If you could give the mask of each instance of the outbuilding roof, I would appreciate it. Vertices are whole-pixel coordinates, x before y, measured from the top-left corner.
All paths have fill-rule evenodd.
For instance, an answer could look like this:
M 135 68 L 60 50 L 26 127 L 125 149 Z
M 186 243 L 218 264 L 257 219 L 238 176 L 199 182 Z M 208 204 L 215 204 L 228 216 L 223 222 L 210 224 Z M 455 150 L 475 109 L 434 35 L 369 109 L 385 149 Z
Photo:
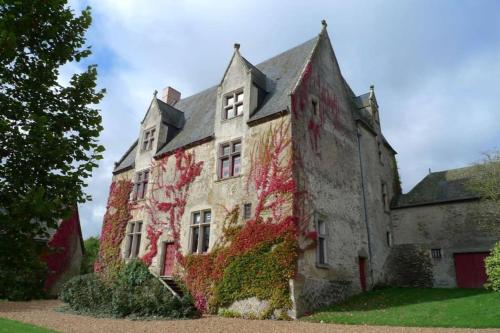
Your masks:
M 394 208 L 399 208 L 457 201 L 479 199 L 479 195 L 471 190 L 467 183 L 477 170 L 475 166 L 460 168 L 430 173 L 425 177 L 410 191 L 406 194 L 400 195 L 395 202 Z

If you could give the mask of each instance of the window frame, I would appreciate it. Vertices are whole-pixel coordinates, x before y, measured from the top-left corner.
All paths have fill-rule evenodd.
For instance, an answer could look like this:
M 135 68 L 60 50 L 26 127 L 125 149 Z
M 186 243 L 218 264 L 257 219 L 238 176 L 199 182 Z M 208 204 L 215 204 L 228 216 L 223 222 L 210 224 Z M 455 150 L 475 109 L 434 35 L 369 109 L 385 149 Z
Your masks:
M 148 169 L 144 169 L 137 172 L 136 171 L 133 192 L 133 201 L 136 201 L 145 199 L 147 193 L 149 181 L 150 170 Z
M 381 181 L 381 196 L 384 212 L 389 213 L 390 211 L 390 203 L 388 189 L 387 183 L 383 181 Z
M 238 106 L 244 106 L 245 97 L 244 88 L 240 88 L 228 93 L 223 96 L 222 105 L 222 112 L 221 117 L 223 121 L 228 120 L 229 120 L 242 116 L 244 113 L 243 109 L 240 114 L 237 114 L 236 109 L 237 111 Z M 231 110 L 229 109 L 233 109 L 233 115 L 232 117 L 228 117 L 228 110 Z M 237 96 L 241 94 L 243 94 L 243 98 L 241 101 L 237 101 Z M 229 104 L 228 101 L 230 98 L 234 98 L 232 104 Z
M 217 176 L 219 180 L 227 179 L 235 177 L 239 177 L 242 173 L 242 161 L 241 157 L 242 153 L 242 141 L 240 137 L 231 141 L 227 141 L 219 144 L 217 160 L 218 161 L 217 172 Z M 227 160 L 229 164 L 228 163 L 229 172 L 228 176 L 224 176 L 224 169 L 223 165 L 225 160 Z M 234 161 L 237 156 L 239 159 L 239 170 L 237 174 L 235 174 Z M 224 153 L 224 148 L 229 146 L 229 153 L 227 154 Z M 236 151 L 235 146 L 239 143 L 240 147 L 238 151 Z
M 156 131 L 156 126 L 153 126 L 143 131 L 143 134 L 141 142 L 141 151 L 143 152 L 147 151 L 152 150 L 155 139 Z
M 210 238 L 211 230 L 212 214 L 211 209 L 205 209 L 203 210 L 195 211 L 191 213 L 190 229 L 189 236 L 189 247 L 188 252 L 191 254 L 205 254 L 209 252 L 210 246 Z M 209 231 L 207 243 L 208 242 L 206 250 L 203 250 L 203 246 L 205 241 L 205 236 L 204 231 L 207 227 Z M 193 240 L 195 230 L 197 230 L 196 251 L 193 250 L 194 242 L 194 238 Z M 195 217 L 196 213 L 200 215 L 200 223 L 195 223 Z M 206 216 L 208 212 L 210 215 L 210 219 L 207 223 Z
M 327 242 L 328 238 L 328 229 L 327 220 L 325 216 L 321 215 L 317 215 L 315 219 L 315 228 L 317 236 L 316 253 L 316 267 L 321 268 L 330 268 L 328 261 L 328 246 Z M 320 221 L 324 226 L 324 233 L 321 232 Z M 320 261 L 321 255 L 320 257 L 321 250 L 322 246 L 323 258 L 323 262 Z
M 129 260 L 137 258 L 139 256 L 142 237 L 143 221 L 132 221 L 127 224 L 126 237 L 126 242 L 125 249 L 124 258 Z

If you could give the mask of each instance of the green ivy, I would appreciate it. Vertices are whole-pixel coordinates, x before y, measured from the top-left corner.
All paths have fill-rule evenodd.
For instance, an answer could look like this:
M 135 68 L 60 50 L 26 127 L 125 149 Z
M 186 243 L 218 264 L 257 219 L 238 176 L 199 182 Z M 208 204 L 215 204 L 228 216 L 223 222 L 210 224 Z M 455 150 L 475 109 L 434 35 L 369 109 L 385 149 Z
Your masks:
M 215 289 L 215 294 L 220 306 L 228 306 L 237 301 L 252 297 L 256 297 L 261 300 L 270 300 L 270 306 L 265 317 L 269 317 L 275 309 L 284 309 L 292 307 L 289 291 L 289 279 L 293 277 L 295 270 L 295 265 L 291 264 L 296 260 L 290 256 L 290 253 L 296 253 L 296 241 L 290 237 L 275 240 L 272 242 L 267 242 L 255 249 L 233 259 L 224 271 L 223 277 Z

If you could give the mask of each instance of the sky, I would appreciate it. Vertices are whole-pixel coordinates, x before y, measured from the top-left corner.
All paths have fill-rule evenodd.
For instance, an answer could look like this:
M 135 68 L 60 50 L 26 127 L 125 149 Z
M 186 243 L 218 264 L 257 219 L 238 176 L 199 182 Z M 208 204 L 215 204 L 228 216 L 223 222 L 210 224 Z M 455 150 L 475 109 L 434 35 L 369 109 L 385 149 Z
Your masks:
M 79 206 L 84 238 L 99 235 L 106 204 L 113 166 L 138 136 L 139 126 L 155 90 L 161 91 L 166 86 L 173 86 L 186 97 L 218 83 L 232 55 L 234 43 L 241 43 L 240 52 L 251 62 L 256 64 L 314 37 L 320 32 L 322 18 L 327 21 L 329 34 L 343 75 L 356 94 L 364 94 L 374 83 L 383 133 L 398 153 L 397 158 L 404 192 L 408 191 L 431 170 L 436 171 L 466 166 L 481 160 L 483 153 L 500 148 L 500 12 L 500 1 L 491 0 L 347 1 L 271 1 L 252 0 L 248 1 L 140 0 L 70 0 L 69 4 L 77 13 L 87 5 L 92 7 L 93 23 L 87 34 L 87 44 L 91 46 L 94 54 L 84 62 L 68 64 L 61 70 L 61 81 L 66 82 L 72 73 L 81 71 L 90 63 L 98 65 L 98 85 L 108 91 L 100 106 L 104 128 L 99 140 L 107 150 L 88 183 L 87 191 L 94 199 Z

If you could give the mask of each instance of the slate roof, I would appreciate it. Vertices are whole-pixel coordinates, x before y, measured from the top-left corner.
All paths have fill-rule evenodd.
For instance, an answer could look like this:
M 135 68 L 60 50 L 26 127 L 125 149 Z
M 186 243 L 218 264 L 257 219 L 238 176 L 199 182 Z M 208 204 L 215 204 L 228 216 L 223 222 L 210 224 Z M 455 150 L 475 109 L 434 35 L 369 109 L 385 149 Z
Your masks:
M 262 87 L 267 93 L 259 108 L 251 116 L 248 122 L 253 122 L 286 110 L 289 104 L 290 99 L 289 95 L 298 79 L 317 42 L 319 37 L 316 37 L 306 42 L 254 66 L 244 59 L 251 68 L 255 68 L 266 77 L 266 87 Z M 211 137 L 214 133 L 214 118 L 216 105 L 217 85 L 181 100 L 172 107 L 159 100 L 160 109 L 166 112 L 169 108 L 182 111 L 184 116 L 182 120 L 177 117 L 166 116 L 167 121 L 176 127 L 182 123 L 182 130 L 170 141 L 159 148 L 156 156 L 175 150 L 179 148 Z M 133 167 L 137 144 L 137 140 L 125 154 L 114 169 L 114 174 Z
M 441 203 L 454 201 L 478 199 L 478 195 L 467 188 L 467 181 L 473 176 L 476 166 L 462 168 L 430 173 L 422 180 L 409 192 L 400 196 L 395 201 L 394 208 L 401 208 L 406 207 Z
M 122 157 L 115 165 L 115 167 L 113 171 L 113 173 L 117 173 L 128 170 L 128 169 L 133 168 L 134 168 L 135 164 L 136 151 L 137 147 L 138 140 L 136 140 Z

